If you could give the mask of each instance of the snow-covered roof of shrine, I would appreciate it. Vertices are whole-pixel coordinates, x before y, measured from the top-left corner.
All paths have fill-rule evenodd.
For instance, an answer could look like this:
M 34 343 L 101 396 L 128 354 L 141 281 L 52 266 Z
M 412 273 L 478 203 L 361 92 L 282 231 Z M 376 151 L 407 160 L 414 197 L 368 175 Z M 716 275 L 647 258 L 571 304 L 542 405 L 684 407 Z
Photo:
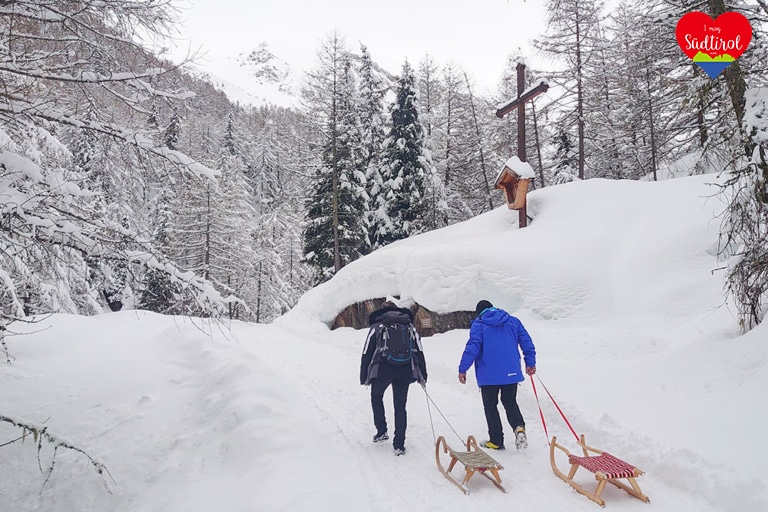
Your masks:
M 508 168 L 518 175 L 519 178 L 524 179 L 534 179 L 535 175 L 532 166 L 527 162 L 522 162 L 518 156 L 513 156 L 507 160 L 497 175 L 496 182 L 499 180 L 505 168 Z

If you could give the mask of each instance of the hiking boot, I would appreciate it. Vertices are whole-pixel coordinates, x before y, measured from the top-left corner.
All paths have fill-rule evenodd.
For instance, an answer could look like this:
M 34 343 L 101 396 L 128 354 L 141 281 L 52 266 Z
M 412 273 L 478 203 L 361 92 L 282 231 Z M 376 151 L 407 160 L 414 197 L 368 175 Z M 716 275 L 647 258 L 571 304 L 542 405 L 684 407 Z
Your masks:
M 387 432 L 383 432 L 385 433 L 376 434 L 373 438 L 373 443 L 379 443 L 385 441 L 389 439 Z
M 480 446 L 489 449 L 502 451 L 500 450 L 505 450 L 505 448 L 503 445 L 498 445 L 494 443 L 489 440 L 490 441 L 485 441 L 480 444 Z
M 394 455 L 396 456 L 400 456 L 405 454 L 406 453 L 406 449 L 403 447 L 401 448 L 394 448 Z
M 517 450 L 527 449 L 528 445 L 527 438 L 524 427 L 516 427 L 515 430 L 515 445 Z

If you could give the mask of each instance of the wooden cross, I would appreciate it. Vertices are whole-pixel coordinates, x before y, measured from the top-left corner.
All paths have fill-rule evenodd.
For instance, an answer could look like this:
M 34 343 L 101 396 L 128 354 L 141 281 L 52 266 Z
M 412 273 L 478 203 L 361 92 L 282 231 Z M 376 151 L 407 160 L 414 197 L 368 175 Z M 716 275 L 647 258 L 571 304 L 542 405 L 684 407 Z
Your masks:
M 549 87 L 545 81 L 541 81 L 539 84 L 532 88 L 525 90 L 525 64 L 519 62 L 516 67 L 517 73 L 517 98 L 514 99 L 502 105 L 497 109 L 496 115 L 499 119 L 517 108 L 518 118 L 517 155 L 521 162 L 527 162 L 526 151 L 525 108 L 525 103 L 532 100 L 538 95 L 547 91 Z M 524 204 L 519 210 L 519 224 L 520 228 L 526 227 L 527 223 L 527 209 Z

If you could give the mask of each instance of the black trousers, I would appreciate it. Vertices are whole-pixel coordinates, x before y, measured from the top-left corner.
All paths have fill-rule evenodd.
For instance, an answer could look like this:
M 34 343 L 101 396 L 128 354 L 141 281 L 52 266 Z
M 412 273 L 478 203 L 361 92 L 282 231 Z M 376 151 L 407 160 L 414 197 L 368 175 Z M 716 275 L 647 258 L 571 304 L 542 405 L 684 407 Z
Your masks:
M 410 366 L 392 366 L 382 362 L 379 369 L 377 378 L 373 379 L 371 383 L 371 401 L 374 423 L 378 434 L 387 432 L 387 425 L 383 397 L 385 391 L 391 384 L 393 397 L 395 427 L 393 445 L 395 449 L 404 448 L 407 419 L 406 405 L 409 386 L 412 380 L 412 371 Z
M 519 426 L 524 427 L 525 425 L 524 420 L 516 400 L 516 396 L 518 384 L 510 384 L 506 385 L 492 385 L 480 387 L 486 419 L 488 427 L 489 439 L 492 443 L 500 446 L 504 446 L 504 440 L 503 427 L 498 408 L 499 394 L 501 397 L 501 402 L 506 412 L 506 416 L 509 423 L 513 430 Z

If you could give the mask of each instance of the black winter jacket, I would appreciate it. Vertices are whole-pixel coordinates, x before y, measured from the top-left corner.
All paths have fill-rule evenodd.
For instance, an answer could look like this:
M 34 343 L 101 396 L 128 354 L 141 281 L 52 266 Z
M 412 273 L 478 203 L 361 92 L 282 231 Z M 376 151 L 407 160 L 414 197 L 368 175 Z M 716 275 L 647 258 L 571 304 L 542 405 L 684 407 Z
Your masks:
M 363 350 L 360 369 L 360 385 L 367 385 L 378 376 L 379 364 L 390 364 L 385 360 L 379 360 L 375 358 L 376 352 L 376 341 L 373 335 L 377 327 L 381 322 L 398 323 L 410 326 L 415 340 L 415 349 L 412 354 L 411 362 L 412 378 L 411 382 L 427 383 L 427 372 L 424 354 L 420 338 L 413 324 L 414 316 L 410 309 L 387 306 L 371 313 L 369 320 L 370 327 Z

